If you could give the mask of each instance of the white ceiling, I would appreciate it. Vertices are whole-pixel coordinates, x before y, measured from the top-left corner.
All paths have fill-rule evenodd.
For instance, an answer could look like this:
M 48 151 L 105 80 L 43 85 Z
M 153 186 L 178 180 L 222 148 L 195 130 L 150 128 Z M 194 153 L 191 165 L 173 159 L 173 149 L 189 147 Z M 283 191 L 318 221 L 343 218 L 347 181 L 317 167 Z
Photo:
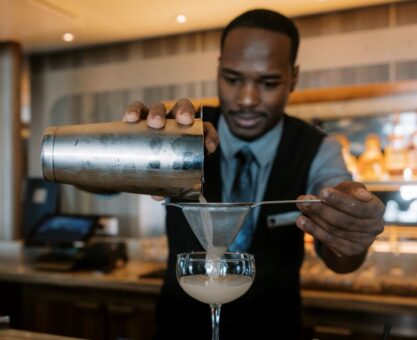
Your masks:
M 127 40 L 192 31 L 218 28 L 223 26 L 236 15 L 248 9 L 260 7 L 278 10 L 287 15 L 293 17 L 316 13 L 394 2 L 399 2 L 399 0 L 207 0 L 203 1 L 199 0 L 0 0 L 0 40 L 14 40 L 20 42 L 24 48 L 28 52 L 66 48 L 85 45 Z M 74 34 L 75 40 L 69 43 L 62 41 L 62 35 L 68 31 Z M 187 22 L 183 24 L 178 24 L 175 19 L 178 14 L 186 14 Z

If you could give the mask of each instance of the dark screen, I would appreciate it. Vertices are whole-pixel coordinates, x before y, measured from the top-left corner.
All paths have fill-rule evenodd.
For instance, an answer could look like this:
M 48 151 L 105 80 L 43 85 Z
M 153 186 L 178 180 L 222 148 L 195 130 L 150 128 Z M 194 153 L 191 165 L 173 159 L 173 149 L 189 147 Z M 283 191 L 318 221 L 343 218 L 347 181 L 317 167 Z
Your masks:
M 78 241 L 84 242 L 92 232 L 97 218 L 82 216 L 51 216 L 41 221 L 36 228 L 29 241 L 39 244 L 45 243 L 46 244 L 71 244 Z

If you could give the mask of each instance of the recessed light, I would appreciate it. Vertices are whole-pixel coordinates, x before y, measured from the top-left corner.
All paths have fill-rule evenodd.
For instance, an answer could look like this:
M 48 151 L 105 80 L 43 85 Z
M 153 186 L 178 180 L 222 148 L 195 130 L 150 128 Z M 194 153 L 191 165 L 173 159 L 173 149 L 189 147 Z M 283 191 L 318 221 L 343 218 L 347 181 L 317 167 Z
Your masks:
M 74 35 L 71 33 L 65 33 L 64 35 L 63 33 L 62 39 L 67 42 L 70 42 L 74 40 Z
M 186 22 L 187 21 L 187 17 L 185 15 L 181 14 L 179 14 L 178 16 L 177 14 L 176 21 L 181 24 L 182 24 Z

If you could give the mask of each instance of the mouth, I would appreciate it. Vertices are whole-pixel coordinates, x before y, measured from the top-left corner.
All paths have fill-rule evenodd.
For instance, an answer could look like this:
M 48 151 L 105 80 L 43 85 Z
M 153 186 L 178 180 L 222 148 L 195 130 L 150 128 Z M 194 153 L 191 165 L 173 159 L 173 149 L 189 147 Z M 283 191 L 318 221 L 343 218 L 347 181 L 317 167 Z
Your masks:
M 260 123 L 263 118 L 263 115 L 259 113 L 245 113 L 235 112 L 231 114 L 232 119 L 233 119 L 237 126 L 244 128 L 250 128 Z

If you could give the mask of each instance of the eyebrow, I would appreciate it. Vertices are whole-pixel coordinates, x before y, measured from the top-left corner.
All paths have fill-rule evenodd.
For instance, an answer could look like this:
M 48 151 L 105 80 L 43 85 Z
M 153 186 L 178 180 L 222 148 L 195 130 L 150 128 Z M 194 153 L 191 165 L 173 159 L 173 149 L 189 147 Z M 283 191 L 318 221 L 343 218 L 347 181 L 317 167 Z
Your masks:
M 282 76 L 280 74 L 274 73 L 269 73 L 271 74 L 266 74 L 260 75 L 260 78 L 263 80 L 277 80 L 282 79 Z M 231 74 L 237 76 L 241 76 L 242 74 L 242 73 L 233 69 L 227 67 L 223 67 L 220 72 L 223 74 Z
M 233 69 L 225 67 L 222 67 L 221 69 L 221 73 L 226 73 L 236 75 L 241 75 L 241 72 L 239 72 Z

